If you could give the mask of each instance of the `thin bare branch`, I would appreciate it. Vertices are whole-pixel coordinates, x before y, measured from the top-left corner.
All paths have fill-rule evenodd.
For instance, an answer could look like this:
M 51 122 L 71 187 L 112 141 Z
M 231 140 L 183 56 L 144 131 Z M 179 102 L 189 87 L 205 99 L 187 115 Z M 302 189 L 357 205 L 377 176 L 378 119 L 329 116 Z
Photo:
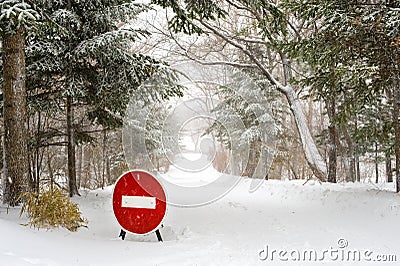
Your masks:
M 259 61 L 254 54 L 249 51 L 245 46 L 241 44 L 217 30 L 214 26 L 208 23 L 201 20 L 199 20 L 200 23 L 209 30 L 222 39 L 233 46 L 239 49 L 248 56 L 250 60 L 254 62 L 255 65 L 257 65 L 258 69 L 263 73 L 270 82 L 271 84 L 276 86 L 280 91 L 286 94 L 288 90 L 285 86 L 275 79 L 272 75 L 264 65 L 264 64 Z

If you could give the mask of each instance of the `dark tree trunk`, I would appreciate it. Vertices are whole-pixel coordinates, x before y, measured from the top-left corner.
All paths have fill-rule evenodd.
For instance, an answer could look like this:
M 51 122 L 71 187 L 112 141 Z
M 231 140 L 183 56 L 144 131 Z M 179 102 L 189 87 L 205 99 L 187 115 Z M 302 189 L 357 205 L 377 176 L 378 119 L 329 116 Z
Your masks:
M 358 154 L 355 154 L 355 159 L 356 175 L 356 181 L 359 182 L 361 181 L 360 162 Z
M 106 129 L 103 129 L 103 135 L 102 152 L 102 174 L 101 172 L 102 178 L 102 182 L 101 186 L 103 190 L 106 185 L 106 164 L 107 158 L 106 160 L 107 154 L 107 133 Z
M 336 145 L 332 143 L 334 143 L 336 139 L 336 134 L 332 133 L 332 130 L 334 133 L 334 126 L 329 126 L 329 130 L 330 142 L 328 145 L 328 157 L 329 161 L 328 168 L 328 182 L 335 183 L 336 181 L 337 157 L 337 152 Z
M 396 165 L 395 163 L 396 184 L 396 192 L 400 192 L 400 126 L 399 122 L 400 104 L 400 91 L 398 79 L 397 78 L 394 80 L 393 93 L 393 123 L 395 131 L 395 159 Z
M 24 31 L 21 27 L 15 34 L 2 34 L 3 64 L 3 76 L 4 80 L 3 84 L 4 110 L 3 108 L 4 120 L 4 147 L 3 151 L 4 165 L 4 192 L 3 199 L 4 203 L 13 206 L 18 205 L 19 197 L 22 192 L 28 189 L 28 178 L 29 171 L 28 167 L 27 130 L 26 99 L 26 91 L 25 82 L 26 76 L 24 47 L 25 49 L 25 36 Z
M 393 182 L 392 167 L 390 151 L 386 151 L 385 156 L 385 163 L 386 173 L 387 181 L 388 183 Z
M 83 156 L 83 146 L 81 145 L 77 147 L 77 151 L 78 153 L 76 157 L 77 163 L 76 176 L 77 174 L 77 187 L 81 187 L 82 176 Z
M 52 157 L 50 155 L 49 146 L 47 149 L 47 168 L 49 177 L 50 185 L 50 190 L 53 191 L 54 183 L 54 173 L 52 165 Z
M 78 189 L 77 190 L 76 173 L 76 165 L 75 150 L 74 135 L 73 120 L 73 116 L 72 97 L 68 96 L 67 99 L 67 107 L 66 105 L 67 113 L 67 140 L 68 144 L 67 148 L 68 160 L 68 172 L 69 190 L 69 194 L 71 198 L 75 195 L 80 195 Z
M 379 164 L 378 143 L 375 143 L 375 183 L 379 183 Z
M 329 135 L 328 154 L 329 163 L 328 168 L 328 182 L 335 183 L 336 183 L 337 158 L 337 134 L 336 125 L 332 122 L 333 118 L 335 115 L 335 101 L 336 100 L 333 99 L 326 101 L 326 106 L 328 113 L 329 118 L 331 122 L 328 128 Z
M 360 162 L 359 157 L 357 144 L 356 142 L 354 149 L 355 167 L 356 182 L 360 182 L 361 178 L 360 166 Z M 356 116 L 354 121 L 355 127 L 356 132 L 357 132 L 358 124 L 357 120 L 357 116 Z
M 80 195 L 77 187 L 76 168 L 75 144 L 74 137 L 74 133 L 73 122 L 74 118 L 73 111 L 73 105 L 72 107 L 73 100 L 71 96 L 67 96 L 67 102 L 66 106 L 67 116 L 67 148 L 68 174 L 69 190 L 69 194 L 71 198 L 75 195 Z M 71 0 L 67 0 L 67 10 L 71 10 Z
M 106 164 L 106 174 L 107 184 L 110 185 L 111 183 L 111 178 L 110 163 L 110 159 L 107 155 Z
M 39 110 L 38 114 L 37 129 L 37 133 L 36 131 L 37 137 L 35 151 L 35 159 L 36 159 L 35 163 L 36 167 L 35 180 L 35 192 L 39 193 L 40 188 L 40 173 L 42 161 L 41 158 L 42 160 L 43 152 L 41 155 L 40 151 L 41 135 L 40 137 L 41 118 L 41 113 Z

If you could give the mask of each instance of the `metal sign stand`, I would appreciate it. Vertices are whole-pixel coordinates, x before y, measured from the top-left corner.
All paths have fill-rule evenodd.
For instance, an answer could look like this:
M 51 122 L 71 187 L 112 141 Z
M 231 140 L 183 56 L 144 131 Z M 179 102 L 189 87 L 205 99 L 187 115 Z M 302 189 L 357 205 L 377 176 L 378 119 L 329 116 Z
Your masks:
M 159 230 L 158 228 L 155 232 L 158 240 L 159 242 L 163 242 L 160 231 Z
M 155 232 L 158 240 L 159 242 L 163 242 L 163 240 L 160 232 L 158 228 Z M 124 240 L 126 235 L 126 230 L 125 232 L 122 228 L 119 235 L 119 238 L 120 236 L 122 240 Z
M 120 238 L 121 236 L 122 240 L 124 240 L 126 235 L 126 230 L 125 232 L 122 228 L 119 235 Z

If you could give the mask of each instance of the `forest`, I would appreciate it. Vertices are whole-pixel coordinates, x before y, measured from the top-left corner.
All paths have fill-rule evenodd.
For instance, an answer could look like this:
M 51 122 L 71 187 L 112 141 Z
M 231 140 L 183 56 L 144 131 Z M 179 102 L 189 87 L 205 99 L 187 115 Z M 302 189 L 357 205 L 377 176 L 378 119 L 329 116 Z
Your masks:
M 54 1 L 5 0 L 0 2 L 1 50 L 0 72 L 2 115 L 1 122 L 2 178 L 1 189 L 3 202 L 12 206 L 20 204 L 22 192 L 57 188 L 68 192 L 70 196 L 79 195 L 81 189 L 103 188 L 114 183 L 117 177 L 132 166 L 149 170 L 166 171 L 171 163 L 169 156 L 179 144 L 179 133 L 164 125 L 169 106 L 175 100 L 190 95 L 190 88 L 180 83 L 183 73 L 175 65 L 189 62 L 205 68 L 213 66 L 228 69 L 234 73 L 230 85 L 204 85 L 201 90 L 219 101 L 209 112 L 219 116 L 220 121 L 210 123 L 205 131 L 217 145 L 214 166 L 223 165 L 221 171 L 232 174 L 264 179 L 316 179 L 322 182 L 356 182 L 393 183 L 396 191 L 400 191 L 400 70 L 400 1 L 289 0 L 269 1 L 264 0 L 146 1 L 111 0 L 91 1 L 68 0 Z M 129 102 L 150 114 L 144 124 L 136 125 L 133 132 L 144 135 L 147 154 L 138 156 L 133 164 L 127 163 L 122 141 L 125 118 L 129 116 Z M 242 129 L 232 135 L 222 128 L 232 122 L 232 112 L 241 121 Z M 273 145 L 267 146 L 267 136 L 273 135 Z M 257 165 L 265 166 L 261 174 L 257 172 Z M 171 135 L 168 139 L 162 136 L 165 130 Z

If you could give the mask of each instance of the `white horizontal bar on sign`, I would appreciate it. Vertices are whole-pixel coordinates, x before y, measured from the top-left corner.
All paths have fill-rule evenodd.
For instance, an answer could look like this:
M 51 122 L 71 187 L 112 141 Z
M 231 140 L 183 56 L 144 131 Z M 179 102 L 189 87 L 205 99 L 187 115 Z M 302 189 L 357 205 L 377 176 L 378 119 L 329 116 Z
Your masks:
M 153 209 L 157 208 L 156 207 L 156 199 L 155 197 L 137 196 L 122 196 L 122 200 L 121 207 L 134 208 Z

